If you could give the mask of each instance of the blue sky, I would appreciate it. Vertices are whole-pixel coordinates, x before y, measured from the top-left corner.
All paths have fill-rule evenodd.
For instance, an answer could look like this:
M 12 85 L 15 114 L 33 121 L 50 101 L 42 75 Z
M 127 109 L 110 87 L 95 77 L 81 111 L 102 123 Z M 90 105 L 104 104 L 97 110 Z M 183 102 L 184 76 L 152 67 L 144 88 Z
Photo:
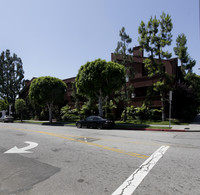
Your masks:
M 124 26 L 127 32 L 133 40 L 131 46 L 138 46 L 138 28 L 142 19 L 146 24 L 152 15 L 159 18 L 163 11 L 172 17 L 173 27 L 173 42 L 169 49 L 172 53 L 175 45 L 178 34 L 183 33 L 187 36 L 188 43 L 187 43 L 189 55 L 197 61 L 194 72 L 200 74 L 200 45 L 199 0 L 142 0 L 138 1 L 134 0 L 0 0 L 0 5 L 1 9 L 0 16 L 0 23 L 1 27 L 0 36 L 0 52 L 10 48 L 11 53 L 16 53 L 22 60 L 25 73 L 25 79 L 31 79 L 32 77 L 47 76 L 52 76 L 64 79 L 76 76 L 81 65 L 84 65 L 87 61 L 91 61 L 100 58 L 111 61 L 111 54 L 115 49 L 119 40 L 119 30 Z

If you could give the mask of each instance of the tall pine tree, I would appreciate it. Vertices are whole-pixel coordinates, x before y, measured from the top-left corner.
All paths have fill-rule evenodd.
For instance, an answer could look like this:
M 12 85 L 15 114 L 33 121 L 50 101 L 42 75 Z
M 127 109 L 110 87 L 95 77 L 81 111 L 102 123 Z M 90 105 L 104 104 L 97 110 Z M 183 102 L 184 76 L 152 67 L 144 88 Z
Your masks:
M 171 55 L 168 51 L 164 51 L 164 50 L 166 46 L 170 46 L 172 41 L 172 35 L 171 33 L 173 26 L 171 18 L 167 13 L 167 15 L 163 12 L 159 19 L 155 18 L 157 17 L 152 18 L 152 16 L 147 24 L 146 24 L 142 21 L 139 27 L 138 31 L 140 35 L 139 39 L 138 40 L 143 49 L 148 53 L 149 57 L 143 61 L 148 72 L 148 75 L 150 78 L 155 77 L 157 78 L 157 82 L 153 84 L 153 90 L 159 93 L 161 97 L 162 107 L 162 120 L 165 120 L 166 116 L 165 115 L 165 111 L 166 95 L 169 91 L 170 89 L 170 85 L 172 78 L 165 72 L 165 68 L 163 63 L 162 60 L 164 59 L 168 59 L 172 56 Z
M 184 75 L 185 77 L 186 73 L 190 73 L 192 72 L 192 68 L 195 66 L 196 62 L 196 61 L 192 59 L 189 55 L 187 49 L 189 48 L 185 45 L 187 45 L 187 39 L 185 35 L 186 34 L 182 34 L 178 35 L 178 36 L 176 40 L 176 47 L 174 47 L 174 50 L 175 54 L 179 59 L 181 63 L 181 70 L 183 75 Z
M 125 32 L 125 28 L 123 26 L 119 33 L 119 35 L 121 39 L 121 41 L 118 41 L 117 46 L 117 47 L 115 50 L 114 55 L 116 56 L 115 61 L 125 67 L 126 75 L 126 80 L 128 83 L 128 80 L 134 77 L 134 75 L 132 67 L 130 65 L 131 62 L 133 62 L 132 53 L 133 55 L 133 49 L 129 48 L 129 44 L 131 44 L 132 40 L 129 35 Z M 127 86 L 126 82 L 123 87 L 123 92 L 118 96 L 122 97 L 120 98 L 124 103 L 124 116 L 123 120 L 126 121 L 127 119 L 127 105 L 130 98 L 128 93 L 129 89 Z M 120 60 L 116 57 L 119 56 L 122 58 Z
M 9 104 L 13 104 L 14 106 L 15 100 L 20 91 L 24 85 L 24 72 L 22 64 L 22 60 L 15 54 L 11 55 L 9 50 L 5 50 L 7 51 L 3 51 L 0 56 L 0 98 L 3 99 L 7 100 Z

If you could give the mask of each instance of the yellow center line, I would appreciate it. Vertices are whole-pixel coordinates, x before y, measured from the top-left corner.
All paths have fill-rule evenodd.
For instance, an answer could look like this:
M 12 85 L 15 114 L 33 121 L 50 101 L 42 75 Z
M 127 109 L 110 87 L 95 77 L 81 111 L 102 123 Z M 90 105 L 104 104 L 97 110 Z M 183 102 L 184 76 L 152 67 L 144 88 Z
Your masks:
M 87 142 L 80 140 L 72 138 L 73 136 L 68 135 L 68 136 L 60 134 L 53 133 L 49 132 L 34 130 L 26 129 L 16 128 L 12 128 L 14 130 L 26 131 L 39 133 L 48 135 L 64 139 L 85 144 L 98 147 L 103 149 L 119 153 L 124 154 L 135 157 L 145 159 L 149 157 L 150 156 L 135 153 L 129 152 L 127 152 L 123 150 L 114 148 L 107 146 L 102 145 L 90 142 Z M 11 128 L 5 127 L 1 127 L 4 128 L 11 129 Z M 78 135 L 77 137 L 79 137 Z
M 161 144 L 156 143 L 144 142 L 130 141 L 124 141 L 116 139 L 111 139 L 97 138 L 93 137 L 81 136 L 71 135 L 65 134 L 65 136 L 73 137 L 78 138 L 94 139 L 109 141 L 114 142 L 129 143 L 137 144 L 148 145 L 157 146 L 161 146 Z M 166 144 L 164 145 L 171 146 L 171 144 L 170 144 Z

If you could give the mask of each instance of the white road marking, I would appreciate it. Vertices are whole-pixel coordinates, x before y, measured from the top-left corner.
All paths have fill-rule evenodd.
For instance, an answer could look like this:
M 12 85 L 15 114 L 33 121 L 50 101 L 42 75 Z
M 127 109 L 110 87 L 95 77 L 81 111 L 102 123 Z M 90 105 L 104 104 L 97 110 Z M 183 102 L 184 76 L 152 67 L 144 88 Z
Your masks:
M 17 148 L 16 146 L 12 148 L 5 152 L 3 153 L 33 153 L 30 151 L 29 150 L 34 148 L 38 146 L 38 143 L 27 141 L 23 143 L 25 143 L 30 144 L 28 146 L 21 148 Z
M 139 185 L 145 177 L 155 165 L 164 154 L 169 148 L 169 146 L 162 146 L 152 154 L 136 171 L 132 174 L 130 176 L 117 190 L 112 193 L 112 195 L 131 195 Z

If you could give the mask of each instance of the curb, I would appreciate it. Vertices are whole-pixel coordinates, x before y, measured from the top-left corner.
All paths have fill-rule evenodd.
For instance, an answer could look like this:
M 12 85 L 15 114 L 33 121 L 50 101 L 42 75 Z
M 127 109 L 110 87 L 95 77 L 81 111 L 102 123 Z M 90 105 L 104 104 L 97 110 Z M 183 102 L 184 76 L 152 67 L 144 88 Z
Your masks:
M 200 132 L 200 130 L 193 130 L 189 128 L 181 129 L 162 129 L 146 128 L 114 128 L 117 130 L 128 130 L 143 131 L 158 131 L 173 132 Z M 62 126 L 76 127 L 75 125 L 71 125 L 65 124 Z M 42 125 L 44 124 L 36 123 L 30 123 L 32 122 L 26 124 L 31 124 Z
M 146 131 L 158 131 L 173 132 L 189 132 L 185 130 L 171 129 L 160 129 L 146 128 L 116 128 L 119 130 L 131 130 Z
M 160 131 L 173 132 L 186 132 L 186 130 L 182 130 L 172 129 L 146 129 L 146 131 Z

